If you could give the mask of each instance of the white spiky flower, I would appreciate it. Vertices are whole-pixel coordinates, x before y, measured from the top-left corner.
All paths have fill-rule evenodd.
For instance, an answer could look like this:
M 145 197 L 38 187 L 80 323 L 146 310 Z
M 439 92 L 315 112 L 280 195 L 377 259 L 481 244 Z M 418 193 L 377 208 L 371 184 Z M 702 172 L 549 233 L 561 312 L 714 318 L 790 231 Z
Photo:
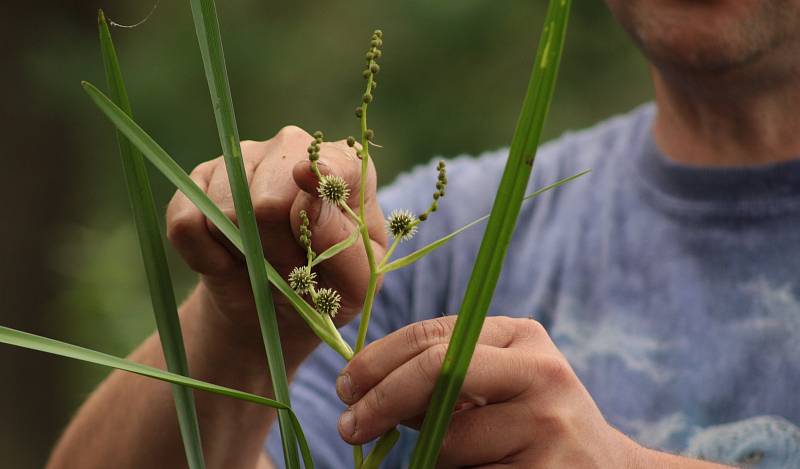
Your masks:
M 319 313 L 328 315 L 332 318 L 336 316 L 341 306 L 341 296 L 335 290 L 328 288 L 322 288 L 317 293 L 315 303 L 316 308 Z
M 323 175 L 319 181 L 318 192 L 322 199 L 330 203 L 337 205 L 341 205 L 345 204 L 351 191 L 342 177 L 335 175 Z
M 391 213 L 387 220 L 387 229 L 395 239 L 400 239 L 402 242 L 410 239 L 417 233 L 417 220 L 411 211 L 402 209 L 394 209 Z
M 294 267 L 289 275 L 289 283 L 291 288 L 299 294 L 304 294 L 309 292 L 310 290 L 316 283 L 315 279 L 317 275 L 307 266 Z

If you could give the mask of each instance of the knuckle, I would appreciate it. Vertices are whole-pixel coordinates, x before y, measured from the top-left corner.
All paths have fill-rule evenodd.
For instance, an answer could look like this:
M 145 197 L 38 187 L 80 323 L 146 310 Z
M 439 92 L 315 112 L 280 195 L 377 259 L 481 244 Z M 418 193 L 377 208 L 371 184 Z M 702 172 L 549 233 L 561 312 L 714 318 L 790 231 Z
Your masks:
M 191 172 L 190 175 L 195 176 L 202 174 L 206 174 L 211 169 L 219 163 L 220 157 L 198 164 Z
M 444 340 L 448 336 L 449 328 L 441 319 L 432 319 L 415 323 L 408 327 L 405 332 L 408 345 L 415 349 L 421 350 L 426 348 L 430 345 Z
M 537 339 L 547 337 L 548 334 L 545 328 L 540 322 L 533 319 L 525 318 L 518 318 L 514 319 L 513 318 L 515 334 L 518 338 L 525 339 Z
M 188 210 L 184 210 L 169 219 L 167 227 L 167 238 L 173 245 L 177 245 L 192 235 L 197 228 L 197 218 Z
M 277 138 L 282 139 L 288 139 L 302 137 L 306 137 L 310 135 L 299 127 L 295 125 L 286 125 L 280 129 L 276 135 Z
M 565 359 L 558 357 L 547 355 L 539 355 L 534 360 L 534 368 L 537 380 L 547 386 L 558 386 L 571 382 L 573 375 L 572 371 Z
M 422 354 L 417 362 L 417 371 L 420 377 L 426 382 L 435 381 L 438 377 L 441 368 L 448 348 L 446 344 L 438 344 L 429 348 Z
M 269 192 L 261 192 L 253 196 L 253 206 L 255 215 L 258 220 L 268 220 L 273 221 L 277 219 L 285 219 L 288 221 L 289 214 L 291 207 L 292 200 L 287 200 Z
M 375 416 L 385 414 L 386 396 L 385 390 L 381 386 L 377 386 L 369 391 L 365 399 L 362 400 L 363 404 L 355 407 L 358 407 L 358 420 L 360 425 L 362 426 Z

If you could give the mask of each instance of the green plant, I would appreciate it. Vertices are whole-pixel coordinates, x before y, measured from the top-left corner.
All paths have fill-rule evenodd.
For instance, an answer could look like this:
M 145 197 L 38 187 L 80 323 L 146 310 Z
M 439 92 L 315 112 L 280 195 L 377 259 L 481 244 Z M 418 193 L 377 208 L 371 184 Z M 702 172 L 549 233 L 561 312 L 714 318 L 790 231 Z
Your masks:
M 399 244 L 415 235 L 421 224 L 437 211 L 448 183 L 444 161 L 438 164 L 436 184 L 429 209 L 417 215 L 405 210 L 393 210 L 385 222 L 393 242 L 380 260 L 372 249 L 365 213 L 366 175 L 376 132 L 368 126 L 368 110 L 375 97 L 384 34 L 378 29 L 372 35 L 363 73 L 366 83 L 362 99 L 355 112 L 360 124 L 360 138 L 348 137 L 347 142 L 362 162 L 357 211 L 347 204 L 350 189 L 340 177 L 322 174 L 316 164 L 324 135 L 317 131 L 307 153 L 323 200 L 346 213 L 358 227 L 348 238 L 320 253 L 313 252 L 307 215 L 300 213 L 301 242 L 307 253 L 305 265 L 296 266 L 286 280 L 264 258 L 249 193 L 223 53 L 214 0 L 190 0 L 195 25 L 236 210 L 239 228 L 222 212 L 159 145 L 133 120 L 110 36 L 101 15 L 101 38 L 112 100 L 89 83 L 82 83 L 88 95 L 119 131 L 120 148 L 127 175 L 153 299 L 153 305 L 171 373 L 149 368 L 96 352 L 0 327 L 0 342 L 56 354 L 140 374 L 173 383 L 187 458 L 191 467 L 202 467 L 202 453 L 191 395 L 185 387 L 223 394 L 278 409 L 285 463 L 290 468 L 313 465 L 307 443 L 291 406 L 270 285 L 284 295 L 313 331 L 334 350 L 347 360 L 364 347 L 380 276 L 409 265 L 452 240 L 456 235 L 488 218 L 488 224 L 456 328 L 414 456 L 412 467 L 433 467 L 480 330 L 523 201 L 579 177 L 586 172 L 565 178 L 524 197 L 541 131 L 554 88 L 570 5 L 570 0 L 551 0 L 531 80 L 511 146 L 511 153 L 491 213 L 399 259 L 392 258 Z M 245 256 L 276 399 L 268 399 L 187 378 L 188 372 L 172 291 L 143 162 L 142 155 L 182 192 Z M 314 267 L 357 243 L 361 237 L 370 273 L 354 350 L 343 339 L 331 320 L 340 307 L 340 294 L 329 288 L 316 289 Z M 353 449 L 357 468 L 377 468 L 400 436 L 396 429 L 383 435 L 367 456 L 359 446 Z

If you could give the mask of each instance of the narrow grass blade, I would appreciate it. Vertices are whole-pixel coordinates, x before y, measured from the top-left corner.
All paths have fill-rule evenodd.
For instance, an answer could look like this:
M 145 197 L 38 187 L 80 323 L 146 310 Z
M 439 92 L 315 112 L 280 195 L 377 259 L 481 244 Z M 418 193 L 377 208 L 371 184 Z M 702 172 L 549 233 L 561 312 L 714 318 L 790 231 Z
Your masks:
M 550 0 L 532 74 L 512 142 L 508 159 L 466 291 L 453 333 L 411 461 L 411 468 L 426 469 L 434 467 L 483 324 L 519 214 L 523 197 L 532 169 L 542 129 L 554 89 L 564 41 L 571 0 Z
M 92 84 L 83 81 L 82 86 L 92 100 L 106 116 L 177 189 L 184 193 L 239 251 L 243 251 L 243 244 L 238 228 L 208 197 L 194 182 L 189 176 L 152 138 L 115 104 Z M 318 337 L 348 361 L 353 356 L 353 352 L 331 321 L 327 321 L 325 316 L 320 315 L 301 297 L 292 289 L 281 275 L 268 261 L 264 260 L 269 280 L 289 301 Z
M 189 371 L 175 299 L 174 291 L 161 235 L 155 203 L 142 154 L 117 130 L 117 139 L 127 185 L 129 198 L 138 235 L 157 327 L 167 367 L 173 373 L 188 376 Z M 180 430 L 189 468 L 205 468 L 198 420 L 192 390 L 175 384 L 172 389 Z M 109 92 L 115 103 L 130 116 L 131 109 L 111 35 L 102 10 L 98 14 L 98 25 L 102 55 Z
M 310 451 L 298 420 L 292 411 L 284 404 L 277 401 L 253 394 L 213 384 L 190 378 L 156 368 L 140 364 L 100 352 L 40 336 L 0 326 L 0 343 L 74 359 L 84 362 L 121 370 L 156 379 L 178 385 L 278 409 L 284 409 L 289 412 L 301 445 L 301 453 L 309 457 L 304 459 L 305 468 L 314 468 L 310 455 Z
M 388 456 L 388 454 L 400 438 L 400 432 L 395 428 L 380 437 L 378 441 L 360 467 L 363 469 L 378 469 L 383 460 Z
M 352 234 L 345 239 L 335 244 L 314 258 L 311 265 L 313 267 L 326 260 L 331 258 L 355 244 L 359 237 L 360 233 L 358 229 L 355 229 Z
M 487 214 L 467 224 L 445 236 L 403 257 L 390 262 L 380 269 L 380 273 L 383 274 L 409 265 L 428 255 L 433 251 L 441 247 L 454 238 L 459 234 L 477 224 L 488 219 L 489 215 Z M 572 176 L 561 179 L 534 192 L 524 197 L 522 201 L 527 201 L 543 193 L 567 183 L 584 175 L 592 170 L 585 170 Z

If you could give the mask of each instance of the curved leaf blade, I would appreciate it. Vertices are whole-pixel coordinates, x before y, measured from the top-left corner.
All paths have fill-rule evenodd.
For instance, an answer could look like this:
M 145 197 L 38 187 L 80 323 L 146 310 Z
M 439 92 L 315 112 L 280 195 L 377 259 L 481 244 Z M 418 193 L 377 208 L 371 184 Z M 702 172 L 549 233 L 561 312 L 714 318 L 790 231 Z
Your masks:
M 116 130 L 119 151 L 124 171 L 128 193 L 141 250 L 155 319 L 167 367 L 171 372 L 186 376 L 190 376 L 171 277 L 166 258 L 153 194 L 142 155 L 120 132 Z M 180 431 L 188 465 L 192 469 L 201 469 L 205 466 L 198 420 L 192 390 L 175 384 L 172 389 Z M 98 11 L 98 27 L 102 55 L 109 92 L 114 102 L 128 115 L 132 115 L 131 108 L 115 48 L 103 11 Z
M 523 197 L 532 169 L 541 133 L 553 93 L 564 42 L 571 0 L 550 0 L 533 70 L 511 145 L 508 158 L 489 219 L 441 370 L 423 424 L 417 444 L 412 455 L 411 467 L 415 469 L 430 469 L 434 467 L 482 327 L 496 286 L 521 207 Z
M 82 86 L 92 100 L 106 116 L 177 189 L 184 193 L 239 251 L 243 251 L 243 244 L 237 227 L 208 197 L 194 182 L 184 170 L 140 127 L 91 83 L 83 82 Z M 326 321 L 301 297 L 293 290 L 281 275 L 268 261 L 264 260 L 269 280 L 289 301 L 317 336 L 348 361 L 354 355 L 352 350 L 332 323 Z
M 488 214 L 467 224 L 445 236 L 401 258 L 395 260 L 385 265 L 379 272 L 382 274 L 405 267 L 419 260 L 449 242 L 459 234 L 475 225 L 488 219 L 490 215 Z M 527 201 L 543 193 L 563 185 L 591 172 L 591 170 L 586 170 L 568 177 L 563 178 L 532 193 L 524 197 L 522 201 Z
M 360 236 L 360 231 L 356 229 L 346 238 L 338 243 L 335 244 L 315 257 L 311 264 L 311 268 L 326 260 L 331 258 L 355 244 Z

